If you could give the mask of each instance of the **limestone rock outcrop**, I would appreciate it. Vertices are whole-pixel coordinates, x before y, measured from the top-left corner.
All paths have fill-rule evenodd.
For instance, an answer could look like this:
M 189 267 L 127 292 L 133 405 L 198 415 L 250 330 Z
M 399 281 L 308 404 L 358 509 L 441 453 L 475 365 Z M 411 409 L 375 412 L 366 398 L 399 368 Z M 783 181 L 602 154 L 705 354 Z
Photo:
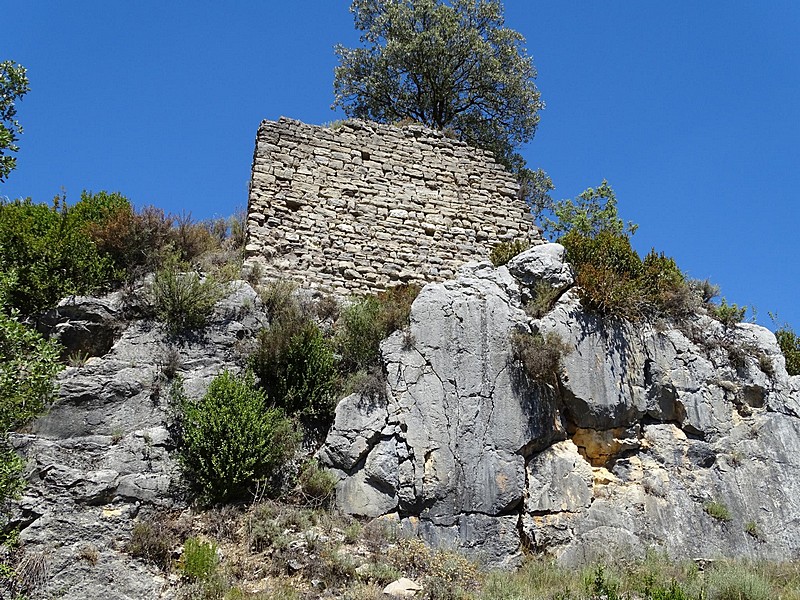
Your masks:
M 629 323 L 584 312 L 561 246 L 544 243 L 497 269 L 485 262 L 462 266 L 455 280 L 427 285 L 412 306 L 410 332 L 395 334 L 381 344 L 387 382 L 385 399 L 351 396 L 340 401 L 333 426 L 319 456 L 338 475 L 337 502 L 344 511 L 367 517 L 391 515 L 404 530 L 415 532 L 432 543 L 452 545 L 496 567 L 516 564 L 523 546 L 555 556 L 564 564 L 584 564 L 593 560 L 642 557 L 650 547 L 681 558 L 739 557 L 785 559 L 800 557 L 800 377 L 789 377 L 774 336 L 764 328 L 744 323 L 728 328 L 707 316 L 698 314 L 677 327 L 666 324 Z M 529 381 L 510 348 L 509 337 L 513 330 L 558 334 L 569 347 L 556 385 Z M 563 291 L 552 309 L 541 319 L 528 318 L 522 304 L 540 280 Z
M 33 423 L 30 432 L 11 434 L 14 445 L 28 461 L 27 475 L 29 483 L 20 502 L 14 506 L 8 527 L 18 527 L 26 553 L 43 557 L 48 574 L 36 597 L 56 597 L 69 599 L 108 598 L 139 600 L 145 598 L 170 598 L 173 592 L 159 569 L 132 558 L 124 551 L 136 517 L 156 509 L 181 509 L 187 505 L 170 433 L 169 382 L 166 371 L 177 370 L 189 395 L 202 395 L 211 380 L 223 370 L 238 370 L 242 362 L 237 350 L 242 338 L 251 337 L 264 325 L 257 294 L 245 282 L 230 283 L 228 296 L 218 304 L 208 327 L 200 336 L 172 339 L 152 320 L 134 320 L 119 328 L 114 316 L 123 313 L 123 299 L 118 293 L 101 298 L 77 298 L 61 304 L 54 314 L 54 332 L 77 328 L 76 322 L 113 323 L 116 339 L 104 353 L 98 346 L 83 365 L 66 368 L 59 376 L 59 399 L 46 415 Z

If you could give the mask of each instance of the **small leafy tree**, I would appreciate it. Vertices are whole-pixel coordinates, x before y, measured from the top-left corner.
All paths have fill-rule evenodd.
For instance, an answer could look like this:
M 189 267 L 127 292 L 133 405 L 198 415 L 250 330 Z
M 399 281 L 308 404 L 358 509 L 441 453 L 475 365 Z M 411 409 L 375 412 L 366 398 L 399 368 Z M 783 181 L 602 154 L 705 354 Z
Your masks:
M 335 96 L 334 106 L 342 106 L 347 116 L 391 123 L 408 120 L 450 132 L 470 145 L 493 152 L 497 160 L 518 176 L 522 185 L 521 193 L 537 215 L 541 205 L 549 205 L 552 182 L 544 171 L 527 169 L 517 147 L 533 139 L 544 104 L 534 82 L 537 74 L 521 33 L 505 27 L 502 3 L 496 0 L 354 0 L 350 6 L 364 46 L 356 48 L 335 47 L 340 63 L 335 70 L 334 86 Z
M 583 236 L 594 238 L 601 232 L 605 231 L 615 235 L 634 234 L 638 226 L 630 222 L 626 226 L 624 222 L 618 215 L 616 195 L 607 181 L 603 180 L 597 188 L 588 188 L 573 200 L 567 199 L 559 201 L 554 204 L 553 210 L 556 220 L 546 219 L 544 230 L 553 237 L 558 237 L 573 231 Z
M 0 62 L 0 182 L 4 182 L 16 165 L 16 158 L 5 154 L 9 152 L 14 153 L 18 151 L 16 143 L 18 136 L 24 131 L 16 118 L 16 101 L 22 98 L 30 89 L 25 67 L 8 60 Z
M 287 418 L 281 409 L 269 407 L 265 393 L 255 388 L 253 374 L 238 377 L 226 371 L 213 380 L 202 399 L 193 402 L 184 395 L 179 381 L 174 382 L 172 396 L 179 413 L 180 458 L 187 475 L 202 500 L 210 503 L 227 501 L 244 498 L 252 491 L 257 483 L 270 479 L 284 463 L 292 457 L 299 441 L 297 430 L 292 420 Z

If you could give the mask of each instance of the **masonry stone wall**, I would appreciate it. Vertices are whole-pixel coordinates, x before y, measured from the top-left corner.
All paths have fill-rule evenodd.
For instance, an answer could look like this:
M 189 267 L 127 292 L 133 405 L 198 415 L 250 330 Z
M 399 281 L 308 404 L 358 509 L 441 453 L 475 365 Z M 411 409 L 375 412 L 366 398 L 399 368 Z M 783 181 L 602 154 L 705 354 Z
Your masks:
M 516 239 L 536 240 L 540 237 L 524 202 L 517 198 L 518 188 L 514 178 L 488 153 L 421 126 L 397 127 L 361 121 L 348 121 L 333 127 L 314 126 L 283 118 L 261 123 L 257 134 L 249 196 L 247 264 L 259 263 L 263 276 L 295 279 L 307 287 L 340 294 L 381 290 L 398 283 L 423 283 L 452 277 L 459 264 L 488 257 L 491 248 L 501 241 Z

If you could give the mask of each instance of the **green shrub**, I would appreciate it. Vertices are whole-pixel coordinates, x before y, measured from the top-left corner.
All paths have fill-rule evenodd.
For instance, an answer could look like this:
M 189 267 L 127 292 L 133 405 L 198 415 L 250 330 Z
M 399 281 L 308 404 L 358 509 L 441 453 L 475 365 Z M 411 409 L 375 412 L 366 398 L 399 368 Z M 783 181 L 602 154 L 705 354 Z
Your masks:
M 365 296 L 343 310 L 340 320 L 340 328 L 337 335 L 337 347 L 342 356 L 344 370 L 348 372 L 356 372 L 378 364 L 380 360 L 380 342 L 393 332 L 405 328 L 409 323 L 411 306 L 421 288 L 416 285 L 401 285 L 389 289 L 374 296 Z
M 697 304 L 697 295 L 688 284 L 673 259 L 652 251 L 642 261 L 631 245 L 628 236 L 601 230 L 595 237 L 589 237 L 572 230 L 560 240 L 567 250 L 567 257 L 576 270 L 576 279 L 583 306 L 604 315 L 611 315 L 632 320 L 659 316 L 679 319 L 693 310 Z
M 538 332 L 533 334 L 520 332 L 513 332 L 511 338 L 511 345 L 514 358 L 520 362 L 530 380 L 545 383 L 554 383 L 558 376 L 563 358 L 571 349 L 557 333 L 549 332 L 544 336 Z
M 10 445 L 7 439 L 3 439 L 0 449 L 0 507 L 9 499 L 18 498 L 24 488 L 25 484 L 22 474 L 25 466 L 25 462 Z
M 293 455 L 299 441 L 297 430 L 293 422 L 284 416 L 283 410 L 268 407 L 266 394 L 256 389 L 251 373 L 239 378 L 226 371 L 211 382 L 207 392 L 200 401 L 192 401 L 179 393 L 175 394 L 180 414 L 180 458 L 187 476 L 202 500 L 209 502 L 222 502 L 246 497 L 257 483 L 267 480 Z
M 723 503 L 715 500 L 704 502 L 703 508 L 706 513 L 715 519 L 722 521 L 730 521 L 732 517 L 731 513 L 727 506 Z
M 787 373 L 792 376 L 796 375 L 800 375 L 800 339 L 788 325 L 784 325 L 775 332 L 775 335 L 779 346 L 785 358 Z
M 385 337 L 385 331 L 380 321 L 381 305 L 377 297 L 373 296 L 367 296 L 358 300 L 344 309 L 340 320 L 342 325 L 338 337 L 338 348 L 342 356 L 343 361 L 349 370 L 356 371 L 378 363 L 380 356 L 379 344 Z
M 11 447 L 8 440 L 8 432 L 17 429 L 45 411 L 55 398 L 56 390 L 54 379 L 63 366 L 59 362 L 60 349 L 57 344 L 44 339 L 35 331 L 20 323 L 15 312 L 8 314 L 2 310 L 6 293 L 13 283 L 13 277 L 0 277 L 0 505 L 8 499 L 17 496 L 23 485 L 21 477 L 24 462 Z
M 741 322 L 744 318 L 745 314 L 747 310 L 747 306 L 740 307 L 735 304 L 728 305 L 726 299 L 722 298 L 719 305 L 710 305 L 710 312 L 711 316 L 721 322 L 726 328 L 730 328 Z
M 274 279 L 266 282 L 261 288 L 259 294 L 261 300 L 268 318 L 271 323 L 277 320 L 285 322 L 297 321 L 303 318 L 302 309 L 294 293 L 297 287 L 296 283 L 290 280 L 282 279 Z
M 298 483 L 304 502 L 309 505 L 317 507 L 324 506 L 330 503 L 334 496 L 337 479 L 332 473 L 320 467 L 315 460 L 310 460 L 302 467 L 298 476 Z
M 181 272 L 179 263 L 171 259 L 166 266 L 155 275 L 151 291 L 151 299 L 157 318 L 164 323 L 170 333 L 177 334 L 190 330 L 202 328 L 206 323 L 216 304 L 224 294 L 224 287 L 212 277 L 201 278 L 196 272 Z
M 337 376 L 335 359 L 332 349 L 319 328 L 311 321 L 288 321 L 276 320 L 270 327 L 260 332 L 257 347 L 250 359 L 251 366 L 275 404 L 291 414 L 298 414 L 304 417 L 328 419 L 333 413 L 334 387 Z
M 746 568 L 740 565 L 730 564 L 723 564 L 714 569 L 708 576 L 708 599 L 713 600 L 770 600 L 777 597 L 770 583 L 752 568 Z
M 512 241 L 502 242 L 494 246 L 491 251 L 489 258 L 493 265 L 497 267 L 507 264 L 510 260 L 530 247 L 530 243 L 526 240 L 514 240 Z
M 7 306 L 19 309 L 25 315 L 33 314 L 55 305 L 62 298 L 69 295 L 91 293 L 111 281 L 114 275 L 113 262 L 98 251 L 87 230 L 90 223 L 87 219 L 105 213 L 85 198 L 73 207 L 69 207 L 61 198 L 56 198 L 52 206 L 34 203 L 30 200 L 0 201 L 0 272 L 16 272 L 16 279 L 8 291 Z
M 217 567 L 218 562 L 217 553 L 217 546 L 210 542 L 205 542 L 195 537 L 190 537 L 184 544 L 184 549 L 182 554 L 178 563 L 178 567 L 182 574 L 192 580 L 205 580 L 213 575 Z

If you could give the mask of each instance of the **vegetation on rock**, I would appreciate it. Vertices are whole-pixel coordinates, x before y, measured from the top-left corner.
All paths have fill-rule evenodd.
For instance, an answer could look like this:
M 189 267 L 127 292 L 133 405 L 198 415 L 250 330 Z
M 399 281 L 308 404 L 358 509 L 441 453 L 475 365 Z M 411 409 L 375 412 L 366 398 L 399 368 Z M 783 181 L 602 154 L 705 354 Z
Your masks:
M 206 393 L 200 400 L 195 401 L 185 397 L 179 379 L 174 383 L 172 396 L 178 412 L 178 433 L 180 458 L 189 481 L 202 500 L 209 503 L 223 502 L 250 497 L 257 485 L 264 485 L 294 453 L 299 440 L 295 424 L 281 409 L 269 407 L 266 395 L 255 387 L 252 375 L 248 374 L 238 377 L 226 371 L 212 381 Z
M 789 325 L 784 325 L 775 332 L 776 338 L 786 361 L 786 370 L 790 376 L 800 375 L 800 338 Z
M 0 277 L 0 506 L 20 492 L 24 483 L 21 478 L 24 462 L 9 444 L 8 433 L 23 426 L 44 411 L 55 398 L 56 390 L 54 379 L 57 373 L 63 368 L 59 361 L 60 348 L 53 342 L 43 339 L 41 335 L 21 322 L 15 310 L 4 309 L 7 291 L 13 287 L 14 277 L 6 274 Z
M 490 260 L 495 267 L 498 267 L 507 264 L 510 260 L 530 247 L 530 243 L 525 240 L 515 240 L 507 242 L 502 242 L 494 246 L 490 253 Z

